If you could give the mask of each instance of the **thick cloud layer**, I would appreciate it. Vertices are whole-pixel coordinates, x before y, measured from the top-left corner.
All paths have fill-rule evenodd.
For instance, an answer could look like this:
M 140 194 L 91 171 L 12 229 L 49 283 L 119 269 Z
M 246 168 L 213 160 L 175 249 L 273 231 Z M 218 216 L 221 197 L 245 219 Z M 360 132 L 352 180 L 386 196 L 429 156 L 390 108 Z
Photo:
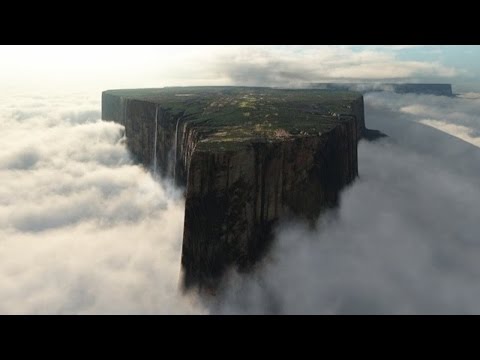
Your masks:
M 139 167 L 132 164 L 125 146 L 121 142 L 122 128 L 117 124 L 99 121 L 99 101 L 77 95 L 70 97 L 39 99 L 28 97 L 3 98 L 1 102 L 0 121 L 2 125 L 0 158 L 0 313 L 180 313 L 203 312 L 191 299 L 177 293 L 181 242 L 183 227 L 183 201 L 175 191 L 154 181 L 151 176 Z
M 480 204 L 480 190 L 478 179 L 480 175 L 479 158 L 480 149 L 425 125 L 425 119 L 468 128 L 468 133 L 475 141 L 480 125 L 477 114 L 478 100 L 471 100 L 429 96 L 387 94 L 369 94 L 366 98 L 368 126 L 382 130 L 393 137 L 378 143 L 360 143 L 359 151 L 360 179 L 343 193 L 340 208 L 320 220 L 316 229 L 311 229 L 300 223 L 283 224 L 278 230 L 277 245 L 261 270 L 252 276 L 245 277 L 234 275 L 224 291 L 224 298 L 211 305 L 213 310 L 228 313 L 315 313 L 334 314 L 357 313 L 480 313 L 480 287 L 477 282 L 480 275 L 480 225 L 478 221 L 478 211 Z M 450 127 L 452 134 L 461 137 L 454 127 Z
M 30 96 L 4 97 L 0 103 L 1 142 L 0 161 L 0 313 L 385 313 L 480 313 L 478 278 L 480 274 L 478 208 L 480 204 L 480 149 L 476 146 L 480 129 L 477 114 L 479 97 L 471 93 L 462 98 L 453 98 L 375 93 L 366 96 L 367 126 L 384 131 L 392 137 L 377 143 L 359 143 L 360 179 L 343 193 L 340 208 L 321 219 L 314 230 L 297 221 L 280 225 L 274 250 L 257 272 L 248 276 L 231 275 L 221 294 L 215 301 L 179 295 L 178 285 L 183 218 L 183 202 L 176 190 L 161 182 L 156 182 L 147 172 L 132 163 L 121 139 L 122 131 L 120 125 L 99 121 L 99 99 L 80 95 L 43 98 Z

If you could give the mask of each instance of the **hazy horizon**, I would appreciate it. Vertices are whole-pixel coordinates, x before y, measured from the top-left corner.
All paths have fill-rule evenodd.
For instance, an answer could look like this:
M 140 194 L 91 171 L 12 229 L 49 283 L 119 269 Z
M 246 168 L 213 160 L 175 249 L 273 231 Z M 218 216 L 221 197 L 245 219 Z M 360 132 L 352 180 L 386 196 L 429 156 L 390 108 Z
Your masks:
M 40 92 L 44 93 L 73 92 L 97 92 L 108 89 L 121 88 L 145 88 L 171 86 L 216 85 L 237 85 L 296 86 L 304 82 L 359 81 L 363 80 L 454 83 L 455 91 L 462 92 L 479 90 L 480 66 L 475 60 L 480 54 L 478 46 L 398 46 L 259 46 L 194 46 L 156 45 L 152 46 L 86 45 L 30 45 L 2 45 L 0 49 L 0 81 L 2 90 L 12 92 Z

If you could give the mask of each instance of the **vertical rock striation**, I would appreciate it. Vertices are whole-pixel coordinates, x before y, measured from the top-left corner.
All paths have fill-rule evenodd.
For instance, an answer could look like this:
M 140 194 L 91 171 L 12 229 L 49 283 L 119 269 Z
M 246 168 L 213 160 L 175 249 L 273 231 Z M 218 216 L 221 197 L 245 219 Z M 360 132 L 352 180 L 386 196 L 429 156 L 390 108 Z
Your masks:
M 358 175 L 357 143 L 365 131 L 363 97 L 357 93 L 314 90 L 278 90 L 262 88 L 228 88 L 206 87 L 107 91 L 102 94 L 102 119 L 119 122 L 125 126 L 128 148 L 139 162 L 150 168 L 155 158 L 160 175 L 173 177 L 178 185 L 185 186 L 185 220 L 182 252 L 183 282 L 185 287 L 197 286 L 201 288 L 214 289 L 227 269 L 233 265 L 242 271 L 250 269 L 267 251 L 272 239 L 272 228 L 283 217 L 298 216 L 314 221 L 322 211 L 337 204 L 340 191 Z

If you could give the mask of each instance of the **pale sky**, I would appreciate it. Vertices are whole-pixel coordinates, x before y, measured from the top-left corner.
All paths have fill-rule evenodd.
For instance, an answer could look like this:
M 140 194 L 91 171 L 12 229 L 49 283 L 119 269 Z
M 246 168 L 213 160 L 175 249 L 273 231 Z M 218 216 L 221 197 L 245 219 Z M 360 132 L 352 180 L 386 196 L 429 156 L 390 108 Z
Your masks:
M 465 91 L 475 91 L 480 77 L 480 46 L 286 46 L 173 46 L 119 45 L 111 46 L 91 45 L 25 46 L 1 45 L 0 50 L 0 91 L 26 91 L 40 92 L 59 91 L 99 91 L 112 88 L 205 85 L 250 85 L 299 86 L 305 82 L 328 81 L 372 80 L 381 81 L 421 81 L 453 83 L 456 90 Z

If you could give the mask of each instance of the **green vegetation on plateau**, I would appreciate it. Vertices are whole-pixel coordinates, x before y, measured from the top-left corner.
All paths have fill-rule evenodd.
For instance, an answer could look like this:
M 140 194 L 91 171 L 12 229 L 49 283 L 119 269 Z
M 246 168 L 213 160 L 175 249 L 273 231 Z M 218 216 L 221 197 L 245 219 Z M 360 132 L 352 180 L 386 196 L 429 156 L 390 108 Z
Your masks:
M 309 89 L 285 89 L 234 87 L 170 87 L 172 88 L 150 89 L 110 90 L 105 93 L 131 100 L 136 100 L 159 104 L 161 108 L 173 114 L 180 114 L 184 121 L 195 127 L 201 138 L 197 150 L 212 150 L 218 146 L 223 150 L 233 149 L 253 141 L 276 141 L 305 136 L 317 136 L 334 128 L 339 122 L 348 120 L 343 116 L 352 113 L 351 102 L 360 99 L 362 95 L 356 92 Z

